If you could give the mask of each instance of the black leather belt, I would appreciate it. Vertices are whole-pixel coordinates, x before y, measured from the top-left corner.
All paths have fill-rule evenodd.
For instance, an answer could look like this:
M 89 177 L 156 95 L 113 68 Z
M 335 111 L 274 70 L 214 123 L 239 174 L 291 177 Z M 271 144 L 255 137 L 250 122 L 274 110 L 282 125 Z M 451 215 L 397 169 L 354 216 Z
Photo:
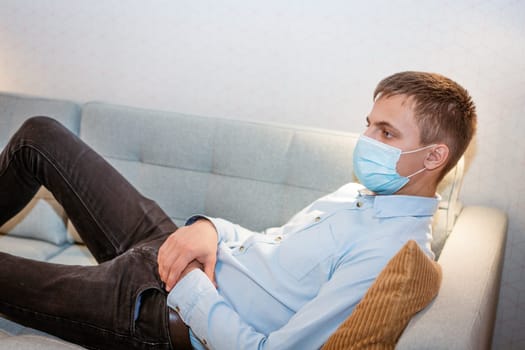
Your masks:
M 193 350 L 190 340 L 189 329 L 180 318 L 178 314 L 172 309 L 168 307 L 169 311 L 169 330 L 171 342 L 174 349 Z

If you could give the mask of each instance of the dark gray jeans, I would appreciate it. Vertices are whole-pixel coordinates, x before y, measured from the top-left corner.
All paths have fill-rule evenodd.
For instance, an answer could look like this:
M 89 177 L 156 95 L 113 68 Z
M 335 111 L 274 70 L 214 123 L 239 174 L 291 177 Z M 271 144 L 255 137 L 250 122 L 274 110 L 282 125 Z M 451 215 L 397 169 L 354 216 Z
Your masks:
M 96 266 L 67 266 L 35 261 L 0 253 L 0 313 L 16 322 L 45 331 L 67 340 L 89 348 L 106 349 L 171 349 L 168 327 L 168 311 L 165 292 L 157 271 L 157 251 L 169 234 L 176 230 L 176 226 L 155 202 L 144 197 L 99 155 L 73 134 L 57 122 L 44 116 L 28 119 L 16 133 L 0 155 L 0 224 L 4 223 L 24 207 L 42 185 L 49 189 L 64 208 L 87 246 L 100 264 Z M 140 298 L 140 309 L 135 309 Z

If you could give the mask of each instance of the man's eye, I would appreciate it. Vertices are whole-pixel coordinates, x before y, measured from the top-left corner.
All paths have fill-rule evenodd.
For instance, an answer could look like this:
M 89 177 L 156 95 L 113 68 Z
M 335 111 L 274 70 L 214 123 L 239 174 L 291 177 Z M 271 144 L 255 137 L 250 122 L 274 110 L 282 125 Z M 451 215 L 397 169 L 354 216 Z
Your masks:
M 392 138 L 393 136 L 393 134 L 387 130 L 383 130 L 382 132 L 384 137 L 387 138 Z

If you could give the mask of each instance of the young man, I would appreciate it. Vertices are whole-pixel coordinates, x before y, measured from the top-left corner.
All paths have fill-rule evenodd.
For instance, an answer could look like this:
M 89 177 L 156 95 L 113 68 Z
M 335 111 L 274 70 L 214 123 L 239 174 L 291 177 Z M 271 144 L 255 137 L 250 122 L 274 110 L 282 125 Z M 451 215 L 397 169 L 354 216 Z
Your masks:
M 380 82 L 374 94 L 374 106 L 367 119 L 367 129 L 359 140 L 354 153 L 354 170 L 362 185 L 349 184 L 311 204 L 281 227 L 268 229 L 263 234 L 255 233 L 222 219 L 197 216 L 190 218 L 185 227 L 177 228 L 154 202 L 143 197 L 98 155 L 57 123 L 47 118 L 30 118 L 13 137 L 0 156 L 0 225 L 19 211 L 42 185 L 46 186 L 64 207 L 87 245 L 101 264 L 89 267 L 52 265 L 0 253 L 0 312 L 17 321 L 91 348 L 176 348 L 183 345 L 185 327 L 176 322 L 182 319 L 190 329 L 193 348 L 244 349 L 315 349 L 320 347 L 352 311 L 385 265 L 409 239 L 414 239 L 430 257 L 430 220 L 438 205 L 436 189 L 438 183 L 463 154 L 475 131 L 476 119 L 475 109 L 468 92 L 451 80 L 439 75 L 419 72 L 402 72 L 389 77 Z

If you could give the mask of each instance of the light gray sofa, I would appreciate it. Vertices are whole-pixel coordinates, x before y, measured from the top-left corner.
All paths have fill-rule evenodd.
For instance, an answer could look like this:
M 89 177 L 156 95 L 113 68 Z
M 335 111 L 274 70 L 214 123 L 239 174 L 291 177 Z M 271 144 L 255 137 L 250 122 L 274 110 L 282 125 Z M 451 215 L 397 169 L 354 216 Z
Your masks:
M 226 218 L 250 228 L 258 230 L 282 224 L 296 212 L 313 200 L 353 180 L 352 169 L 352 153 L 358 134 L 185 115 L 177 113 L 144 110 L 95 102 L 79 105 L 71 102 L 5 94 L 0 94 L 0 149 L 4 147 L 9 137 L 28 116 L 41 115 L 54 117 L 76 133 L 107 159 L 146 195 L 156 200 L 178 225 L 192 214 L 199 213 Z M 462 207 L 458 197 L 464 169 L 461 162 L 447 177 L 440 189 L 443 199 L 434 223 L 435 237 L 434 247 L 443 270 L 443 280 L 440 292 L 434 302 L 412 319 L 398 343 L 397 349 L 490 349 L 500 281 L 506 235 L 507 218 L 500 210 L 484 207 Z M 92 264 L 96 263 L 79 239 L 61 207 L 46 190 L 42 189 L 31 203 L 18 215 L 0 228 L 0 250 L 35 259 L 67 264 Z M 0 318 L 0 349 L 73 349 L 79 347 Z

